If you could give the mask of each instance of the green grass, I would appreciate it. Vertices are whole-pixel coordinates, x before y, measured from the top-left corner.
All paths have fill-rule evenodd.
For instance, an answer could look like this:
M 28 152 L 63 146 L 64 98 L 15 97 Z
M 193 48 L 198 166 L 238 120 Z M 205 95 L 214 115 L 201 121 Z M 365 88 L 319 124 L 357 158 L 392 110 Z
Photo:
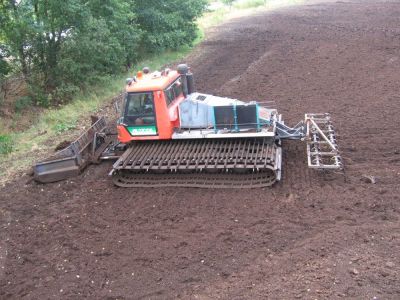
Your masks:
M 266 5 L 266 4 L 268 0 L 247 0 L 245 1 L 239 1 L 235 3 L 234 4 L 233 6 L 238 9 L 246 9 L 253 8 Z
M 12 137 L 8 135 L 0 135 L 0 155 L 7 155 L 12 152 Z
M 215 26 L 224 22 L 232 18 L 237 17 L 248 14 L 250 14 L 256 10 L 259 6 L 265 6 L 266 0 L 238 0 L 240 1 L 235 1 L 231 7 L 226 5 L 219 8 L 213 11 L 205 13 L 202 18 L 198 21 L 199 27 L 204 30 L 210 27 Z
M 233 3 L 231 7 L 225 5 L 213 11 L 207 13 L 199 20 L 198 24 L 203 30 L 213 26 L 215 26 L 231 19 L 243 16 L 247 16 L 261 10 L 270 10 L 291 5 L 297 5 L 303 3 L 304 0 L 238 0 Z M 213 2 L 220 2 L 218 1 L 210 1 Z
M 229 7 L 223 7 L 214 11 L 205 13 L 203 17 L 198 21 L 199 26 L 203 32 L 206 28 L 207 28 L 218 25 L 219 24 L 226 20 L 226 15 L 229 11 Z

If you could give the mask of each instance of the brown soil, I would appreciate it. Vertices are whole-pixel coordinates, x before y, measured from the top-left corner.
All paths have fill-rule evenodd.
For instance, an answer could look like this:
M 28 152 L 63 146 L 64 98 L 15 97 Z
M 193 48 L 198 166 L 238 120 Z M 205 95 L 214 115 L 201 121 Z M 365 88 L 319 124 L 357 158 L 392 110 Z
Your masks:
M 188 60 L 197 76 L 197 85 L 200 91 L 250 100 L 274 100 L 287 122 L 293 124 L 300 120 L 305 112 L 332 112 L 340 140 L 347 177 L 312 172 L 306 169 L 304 145 L 300 142 L 284 143 L 285 158 L 283 181 L 270 189 L 238 190 L 166 189 L 143 189 L 131 190 L 116 188 L 107 176 L 110 164 L 91 167 L 77 179 L 49 185 L 23 184 L 26 178 L 19 179 L 1 190 L 0 273 L 0 297 L 6 299 L 244 299 L 400 299 L 400 177 L 400 136 L 398 128 L 400 120 L 400 51 L 400 6 L 398 2 L 368 2 L 311 4 L 235 20 L 213 30 L 210 36 Z M 375 176 L 377 184 L 367 183 L 364 176 Z
M 68 147 L 69 145 L 70 147 L 71 141 L 65 140 L 64 140 L 55 147 L 54 151 L 59 151 L 64 149 Z

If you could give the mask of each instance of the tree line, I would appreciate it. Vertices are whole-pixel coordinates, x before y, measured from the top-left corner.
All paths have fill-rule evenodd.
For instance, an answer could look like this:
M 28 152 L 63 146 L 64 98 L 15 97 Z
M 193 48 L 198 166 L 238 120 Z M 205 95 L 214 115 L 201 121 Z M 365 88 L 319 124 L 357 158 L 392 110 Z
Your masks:
M 207 0 L 0 0 L 0 79 L 12 72 L 22 74 L 29 87 L 31 96 L 39 105 L 51 105 L 67 99 L 77 91 L 90 85 L 108 75 L 120 73 L 126 67 L 149 55 L 171 49 L 176 49 L 183 45 L 191 44 L 197 35 L 196 19 L 202 14 L 207 4 Z

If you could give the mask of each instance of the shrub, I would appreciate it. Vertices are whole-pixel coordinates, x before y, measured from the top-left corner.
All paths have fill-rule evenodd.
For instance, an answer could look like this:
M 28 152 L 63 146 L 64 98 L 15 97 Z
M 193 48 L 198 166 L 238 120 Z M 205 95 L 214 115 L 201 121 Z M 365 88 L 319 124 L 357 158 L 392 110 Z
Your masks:
M 34 84 L 30 84 L 29 87 L 29 91 L 33 104 L 39 106 L 45 107 L 49 107 L 51 103 L 50 104 L 50 100 L 49 95 L 46 94 L 41 86 Z
M 14 106 L 16 112 L 21 112 L 27 108 L 28 107 L 32 106 L 33 102 L 32 98 L 29 96 L 24 96 L 19 98 L 15 101 Z

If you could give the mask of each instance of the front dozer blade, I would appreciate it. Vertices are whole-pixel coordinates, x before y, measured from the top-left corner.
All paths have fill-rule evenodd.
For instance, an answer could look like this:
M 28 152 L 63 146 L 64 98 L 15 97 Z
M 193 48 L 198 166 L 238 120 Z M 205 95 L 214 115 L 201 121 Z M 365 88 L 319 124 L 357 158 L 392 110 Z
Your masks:
M 38 163 L 33 167 L 34 171 L 34 179 L 41 183 L 48 183 L 60 181 L 72 177 L 76 176 L 91 162 L 93 154 L 97 148 L 104 145 L 96 145 L 96 138 L 97 134 L 103 132 L 105 129 L 107 124 L 105 118 L 103 117 L 98 120 L 76 140 L 73 142 L 66 148 L 54 154 L 53 156 L 46 160 Z
M 47 162 L 43 162 L 39 163 L 34 166 L 34 179 L 41 183 L 48 183 L 60 181 L 69 178 L 79 175 L 81 168 L 77 161 L 76 157 L 69 157 L 55 160 L 51 160 Z

